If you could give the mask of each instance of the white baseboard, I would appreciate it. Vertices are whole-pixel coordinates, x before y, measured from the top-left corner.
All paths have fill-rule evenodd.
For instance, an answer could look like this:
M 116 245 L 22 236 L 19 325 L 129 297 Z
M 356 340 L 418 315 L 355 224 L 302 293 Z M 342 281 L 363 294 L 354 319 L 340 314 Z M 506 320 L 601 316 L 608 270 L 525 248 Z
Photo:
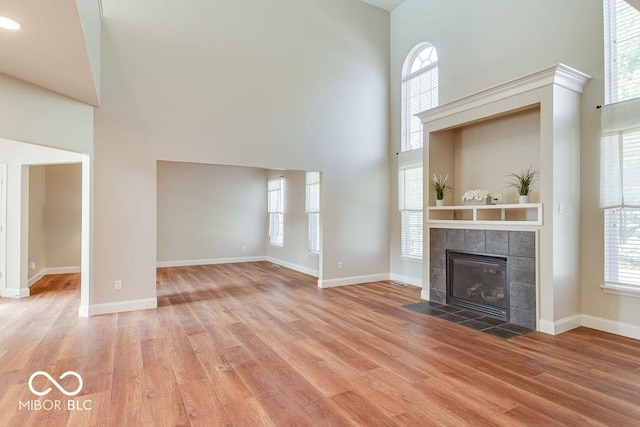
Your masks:
M 57 267 L 45 268 L 29 279 L 28 284 L 29 287 L 33 286 L 34 284 L 45 276 L 48 275 L 64 274 L 79 273 L 81 272 L 81 266 L 72 266 L 70 267 Z
M 167 267 L 177 267 L 190 266 L 205 265 L 222 264 L 235 263 L 252 262 L 265 261 L 267 257 L 263 256 L 254 256 L 252 257 L 234 257 L 224 258 L 202 259 L 187 260 L 167 261 L 159 261 L 155 264 L 158 268 Z
M 306 274 L 315 277 L 319 277 L 319 271 L 282 260 L 270 257 L 267 256 L 265 259 L 266 261 L 282 266 L 286 268 Z
M 575 328 L 581 326 L 581 314 L 571 316 L 555 321 L 539 320 L 538 325 L 538 330 L 545 333 L 553 335 L 557 335 Z
M 157 308 L 157 298 L 148 298 L 146 299 L 131 300 L 99 304 L 94 304 L 87 306 L 80 306 L 79 311 L 79 317 L 87 317 L 108 314 L 123 312 Z
M 429 291 L 430 290 L 422 288 L 424 289 L 421 292 L 421 296 L 420 294 L 421 299 L 426 300 L 428 301 L 430 297 L 429 292 Z
M 390 276 L 387 272 L 386 274 L 378 274 L 359 276 L 347 277 L 343 278 L 333 279 L 318 281 L 318 287 L 323 288 L 327 288 L 359 284 L 390 280 Z
M 407 276 L 391 273 L 390 276 L 390 280 L 394 281 L 413 286 L 422 288 L 422 286 L 423 282 L 421 278 L 419 279 Z
M 29 297 L 30 295 L 30 289 L 28 288 L 5 288 L 2 294 L 2 297 L 11 298 L 22 298 Z
M 570 330 L 581 326 L 605 332 L 640 340 L 640 326 L 633 325 L 608 319 L 582 314 L 579 314 L 555 321 L 539 320 L 539 331 L 553 335 L 557 335 Z
M 631 338 L 640 340 L 640 327 L 633 325 L 621 322 L 611 320 L 588 315 L 582 315 L 581 327 L 582 326 L 598 330 Z

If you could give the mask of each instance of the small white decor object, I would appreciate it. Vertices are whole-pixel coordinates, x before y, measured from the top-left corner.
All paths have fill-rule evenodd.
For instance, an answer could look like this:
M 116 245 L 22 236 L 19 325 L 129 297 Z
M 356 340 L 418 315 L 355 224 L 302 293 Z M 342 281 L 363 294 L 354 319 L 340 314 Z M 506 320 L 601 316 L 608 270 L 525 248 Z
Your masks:
M 525 204 L 529 203 L 529 195 L 519 195 L 519 204 Z
M 483 204 L 490 204 L 491 200 L 490 193 L 486 190 L 480 189 L 475 190 L 469 190 L 464 193 L 462 199 L 464 204 L 474 204 L 478 205 Z
M 444 200 L 442 199 L 437 199 L 436 201 L 436 205 L 437 207 L 441 207 L 444 206 Z

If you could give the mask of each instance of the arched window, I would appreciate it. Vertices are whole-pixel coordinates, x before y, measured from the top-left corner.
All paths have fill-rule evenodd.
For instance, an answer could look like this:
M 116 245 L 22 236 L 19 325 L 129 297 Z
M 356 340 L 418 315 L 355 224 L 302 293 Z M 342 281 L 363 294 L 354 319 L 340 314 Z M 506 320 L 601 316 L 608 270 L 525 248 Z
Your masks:
M 420 120 L 412 115 L 434 107 L 438 105 L 438 58 L 436 48 L 431 43 L 422 43 L 414 48 L 408 56 L 404 66 L 402 82 L 403 90 L 403 108 L 402 119 L 403 131 L 401 151 L 408 151 L 423 147 L 422 134 L 422 126 Z

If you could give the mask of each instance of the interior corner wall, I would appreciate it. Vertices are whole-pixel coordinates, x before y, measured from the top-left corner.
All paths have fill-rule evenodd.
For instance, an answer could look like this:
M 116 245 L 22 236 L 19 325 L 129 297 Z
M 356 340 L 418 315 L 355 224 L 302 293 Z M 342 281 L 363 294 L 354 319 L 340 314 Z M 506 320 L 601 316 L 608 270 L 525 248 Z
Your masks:
M 266 256 L 275 263 L 280 263 L 284 266 L 318 277 L 319 273 L 319 254 L 310 253 L 308 249 L 308 215 L 305 211 L 306 183 L 306 171 L 267 171 L 264 180 L 266 186 L 266 179 L 280 176 L 284 176 L 284 243 L 282 247 L 266 244 Z M 267 229 L 265 236 L 269 233 Z
M 156 233 L 156 161 L 160 160 L 257 167 L 267 169 L 322 171 L 323 175 L 324 214 L 323 218 L 324 276 L 332 278 L 389 273 L 388 221 L 389 193 L 388 155 L 389 13 L 358 0 L 283 0 L 273 3 L 260 0 L 191 2 L 188 7 L 172 0 L 104 1 L 101 106 L 96 109 L 94 187 L 94 299 L 96 303 L 155 297 Z M 123 291 L 114 291 L 113 280 L 123 280 Z M 339 260 L 344 261 L 344 270 L 336 269 Z
M 82 212 L 82 165 L 78 163 L 70 164 L 45 165 L 45 199 L 43 220 L 45 243 L 46 269 L 79 269 L 81 264 Z
M 445 0 L 424 1 L 418 0 L 406 0 L 391 13 L 391 154 L 400 150 L 400 85 L 402 65 L 408 53 L 417 43 L 429 41 L 437 48 L 439 60 L 439 91 L 440 105 L 558 63 L 562 63 L 593 76 L 585 87 L 581 102 L 581 143 L 580 164 L 581 168 L 580 269 L 580 310 L 582 314 L 605 320 L 640 326 L 640 298 L 602 293 L 600 287 L 604 279 L 604 244 L 603 213 L 599 207 L 600 113 L 594 106 L 602 105 L 604 98 L 603 8 L 601 0 L 540 0 L 533 2 L 515 2 L 508 0 L 490 0 L 479 2 L 468 0 L 453 2 Z M 399 215 L 393 213 L 391 227 L 392 232 L 391 245 L 392 273 L 400 268 L 399 256 Z M 396 162 L 390 162 L 393 175 L 397 170 Z M 397 189 L 393 186 L 393 200 L 397 202 Z M 576 11 L 580 11 L 580 19 L 576 19 Z
M 28 262 L 29 266 L 28 275 L 29 279 L 41 273 L 46 265 L 45 238 L 44 213 L 45 207 L 45 166 L 29 166 L 29 190 L 28 217 L 29 221 L 28 232 Z M 33 262 L 35 267 L 31 268 Z
M 159 264 L 175 265 L 181 263 L 203 261 L 209 263 L 242 261 L 248 258 L 265 258 L 264 240 L 266 235 L 266 184 L 263 169 L 160 161 L 158 165 L 157 204 L 157 236 L 158 241 L 157 254 Z

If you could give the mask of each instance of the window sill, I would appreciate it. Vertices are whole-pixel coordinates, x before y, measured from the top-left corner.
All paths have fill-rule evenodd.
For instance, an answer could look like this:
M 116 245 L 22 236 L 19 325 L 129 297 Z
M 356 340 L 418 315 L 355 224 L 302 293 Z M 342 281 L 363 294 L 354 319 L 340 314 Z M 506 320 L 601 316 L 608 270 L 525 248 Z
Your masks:
M 283 248 L 284 246 L 284 244 L 268 243 L 268 246 L 278 248 Z
M 617 284 L 611 283 L 606 283 L 601 285 L 601 289 L 606 293 L 627 296 L 633 297 L 640 298 L 640 286 L 628 285 Z
M 403 261 L 408 261 L 417 263 L 421 263 L 423 262 L 423 258 L 411 256 L 402 255 L 398 258 Z
M 318 257 L 319 256 L 319 252 L 309 251 L 307 251 L 307 255 L 314 257 Z

